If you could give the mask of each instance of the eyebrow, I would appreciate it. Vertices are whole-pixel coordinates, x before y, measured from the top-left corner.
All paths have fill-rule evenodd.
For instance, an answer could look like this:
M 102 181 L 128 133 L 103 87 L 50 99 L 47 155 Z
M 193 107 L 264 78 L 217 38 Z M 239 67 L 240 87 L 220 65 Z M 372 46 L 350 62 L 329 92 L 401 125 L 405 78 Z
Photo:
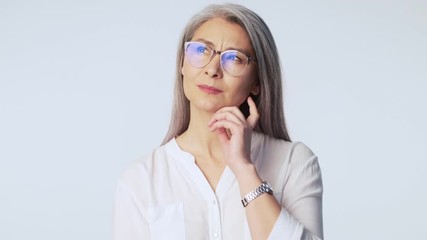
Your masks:
M 245 49 L 238 48 L 232 47 L 228 47 L 230 48 L 227 48 L 223 50 L 221 50 L 221 52 L 229 50 L 236 50 L 245 54 L 248 56 L 252 56 L 252 54 L 251 54 Z M 193 40 L 190 41 L 202 42 L 211 47 L 214 48 L 215 44 L 208 40 L 201 38 Z

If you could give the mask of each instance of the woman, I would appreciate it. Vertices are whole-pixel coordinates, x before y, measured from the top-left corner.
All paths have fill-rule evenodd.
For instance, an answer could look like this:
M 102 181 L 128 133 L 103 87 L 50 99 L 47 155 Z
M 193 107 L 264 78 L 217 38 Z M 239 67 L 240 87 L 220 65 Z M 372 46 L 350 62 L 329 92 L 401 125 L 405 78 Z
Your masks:
M 148 156 L 132 164 L 124 173 L 118 184 L 114 220 L 114 239 L 137 239 L 322 239 L 322 183 L 317 158 L 304 144 L 291 142 L 287 132 L 283 112 L 280 63 L 273 37 L 263 20 L 255 13 L 240 5 L 226 4 L 209 6 L 193 17 L 185 28 L 178 50 L 174 107 L 169 131 L 163 143 Z

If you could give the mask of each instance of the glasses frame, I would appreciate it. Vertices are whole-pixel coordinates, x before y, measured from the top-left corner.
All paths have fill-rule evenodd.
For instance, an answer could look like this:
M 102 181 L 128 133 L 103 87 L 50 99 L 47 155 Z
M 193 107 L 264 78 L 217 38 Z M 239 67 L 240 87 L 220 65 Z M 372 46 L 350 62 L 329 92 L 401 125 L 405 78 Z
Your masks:
M 248 66 L 251 62 L 256 62 L 255 58 L 244 53 L 240 51 L 231 49 L 223 51 L 216 50 L 211 47 L 208 45 L 202 42 L 192 41 L 188 41 L 184 43 L 184 56 L 186 55 L 187 49 L 189 45 L 193 43 L 205 45 L 207 48 L 211 50 L 211 55 L 208 62 L 204 65 L 199 67 L 198 66 L 194 66 L 190 61 L 187 62 L 194 67 L 198 68 L 202 68 L 208 65 L 212 60 L 216 54 L 218 54 L 220 59 L 220 65 L 222 70 L 228 74 L 235 77 L 242 75 L 246 70 Z M 240 73 L 236 75 L 231 74 L 225 70 L 223 66 L 222 55 L 228 52 L 237 52 L 241 53 L 247 58 L 247 62 L 245 67 L 243 71 Z

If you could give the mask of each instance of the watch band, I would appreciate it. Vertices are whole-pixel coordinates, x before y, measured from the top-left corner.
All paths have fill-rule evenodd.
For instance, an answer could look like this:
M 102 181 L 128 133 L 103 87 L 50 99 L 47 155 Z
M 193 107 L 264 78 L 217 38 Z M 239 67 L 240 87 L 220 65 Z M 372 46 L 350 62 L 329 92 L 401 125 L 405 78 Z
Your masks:
M 241 200 L 244 207 L 245 207 L 252 201 L 261 195 L 265 193 L 267 193 L 271 195 L 273 194 L 273 190 L 269 184 L 265 181 L 263 181 L 262 184 L 253 191 L 250 192 Z

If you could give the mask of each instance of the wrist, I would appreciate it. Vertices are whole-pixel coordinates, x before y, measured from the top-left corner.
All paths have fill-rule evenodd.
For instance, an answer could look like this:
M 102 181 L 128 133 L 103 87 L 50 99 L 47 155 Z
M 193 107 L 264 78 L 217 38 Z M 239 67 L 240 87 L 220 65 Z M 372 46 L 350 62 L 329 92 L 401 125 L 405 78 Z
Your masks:
M 230 168 L 233 172 L 236 177 L 237 181 L 247 181 L 249 177 L 250 178 L 258 177 L 258 174 L 254 165 L 249 161 L 243 161 L 237 165 L 233 166 L 229 166 Z
M 252 163 L 247 163 L 247 164 L 239 166 L 239 168 L 237 168 L 232 172 L 235 174 L 237 182 L 239 183 L 240 192 L 242 197 L 259 186 L 261 183 L 262 185 L 262 180 L 259 176 L 255 167 Z
M 270 185 L 265 181 L 263 181 L 262 184 L 252 191 L 245 195 L 241 201 L 244 207 L 247 207 L 250 202 L 254 200 L 260 196 L 265 193 L 272 195 L 273 193 L 273 191 Z

